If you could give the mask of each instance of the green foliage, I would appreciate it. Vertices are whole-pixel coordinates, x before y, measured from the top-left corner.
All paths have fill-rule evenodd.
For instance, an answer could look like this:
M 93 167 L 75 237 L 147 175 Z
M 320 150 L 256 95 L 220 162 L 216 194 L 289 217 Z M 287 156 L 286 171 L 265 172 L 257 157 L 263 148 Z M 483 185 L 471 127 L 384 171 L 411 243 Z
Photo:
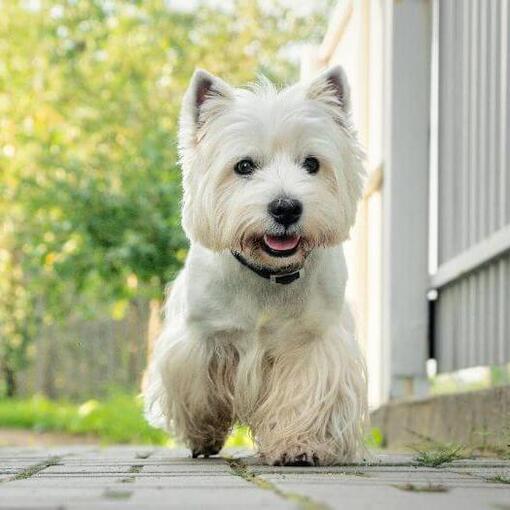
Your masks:
M 226 442 L 225 446 L 229 448 L 237 448 L 235 447 L 244 448 L 254 448 L 254 443 L 252 439 L 250 429 L 246 426 L 236 426 L 230 435 Z
M 438 395 L 481 390 L 510 384 L 510 364 L 498 365 L 500 366 L 474 367 L 465 369 L 452 373 L 438 374 L 430 379 L 430 390 L 431 394 Z
M 162 431 L 149 426 L 143 417 L 142 404 L 138 398 L 131 395 L 116 394 L 103 401 L 89 400 L 80 405 L 58 401 L 52 401 L 43 397 L 35 397 L 26 400 L 14 399 L 6 399 L 0 400 L 0 427 L 7 427 L 31 429 L 37 431 L 55 431 L 81 435 L 89 434 L 97 437 L 106 443 L 167 444 L 168 436 Z
M 254 79 L 260 71 L 279 82 L 295 77 L 296 69 L 284 57 L 288 43 L 308 38 L 321 28 L 318 15 L 297 15 L 277 2 L 238 0 L 230 7 L 205 3 L 188 12 L 171 10 L 172 3 L 165 0 L 127 1 L 75 0 L 28 2 L 14 0 L 0 3 L 0 41 L 0 285 L 10 287 L 7 294 L 0 290 L 0 362 L 12 372 L 27 361 L 27 349 L 37 325 L 65 319 L 72 308 L 94 309 L 95 303 L 124 303 L 140 296 L 161 298 L 163 285 L 179 270 L 188 250 L 179 219 L 180 176 L 177 164 L 176 138 L 180 100 L 195 67 L 202 66 L 236 84 Z
M 147 423 L 143 415 L 143 406 L 140 398 L 131 394 L 115 393 L 102 401 L 89 400 L 81 404 L 77 404 L 64 401 L 55 401 L 39 396 L 28 399 L 0 399 L 0 427 L 28 429 L 40 432 L 47 431 L 54 431 L 77 435 L 89 435 L 97 437 L 104 443 L 121 443 L 167 445 L 174 445 L 173 440 L 169 438 L 166 432 L 152 427 Z M 252 447 L 249 431 L 246 427 L 235 427 L 226 444 L 227 447 Z
M 384 436 L 381 430 L 377 427 L 372 427 L 370 431 L 364 438 L 364 443 L 367 448 L 375 449 L 379 449 L 384 447 L 385 439 L 384 441 Z
M 34 312 L 35 300 L 23 282 L 22 270 L 19 263 L 16 259 L 16 254 L 0 250 L 0 371 L 4 372 L 4 388 L 0 387 L 0 392 L 12 396 L 16 390 L 16 385 L 15 372 L 26 364 L 27 352 L 35 327 Z

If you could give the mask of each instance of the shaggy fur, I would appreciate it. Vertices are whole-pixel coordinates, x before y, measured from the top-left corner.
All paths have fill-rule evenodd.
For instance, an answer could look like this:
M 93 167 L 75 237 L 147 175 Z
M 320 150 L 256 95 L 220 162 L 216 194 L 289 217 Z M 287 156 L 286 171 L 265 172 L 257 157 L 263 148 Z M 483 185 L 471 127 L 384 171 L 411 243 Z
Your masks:
M 270 464 L 327 464 L 353 461 L 361 450 L 363 428 L 367 412 L 365 370 L 344 298 L 347 274 L 341 242 L 347 240 L 362 190 L 362 158 L 351 123 L 349 89 L 343 70 L 337 66 L 307 84 L 300 84 L 278 91 L 266 80 L 246 89 L 234 89 L 218 78 L 198 69 L 195 74 L 182 104 L 180 146 L 184 188 L 183 226 L 191 244 L 185 267 L 173 285 L 166 304 L 165 324 L 149 367 L 145 394 L 147 419 L 177 435 L 197 456 L 218 453 L 235 420 L 250 426 L 262 457 Z M 268 203 L 281 196 L 299 199 L 304 206 L 300 221 L 284 228 L 268 214 Z M 264 234 L 301 236 L 297 251 L 289 256 L 274 257 L 261 247 Z M 299 279 L 287 285 L 269 282 L 235 260 L 231 251 L 239 252 L 253 266 L 276 272 L 305 270 Z M 235 163 L 248 157 L 257 163 L 253 175 L 243 176 L 234 173 Z M 320 171 L 313 175 L 304 170 L 303 161 L 312 154 L 320 163 Z

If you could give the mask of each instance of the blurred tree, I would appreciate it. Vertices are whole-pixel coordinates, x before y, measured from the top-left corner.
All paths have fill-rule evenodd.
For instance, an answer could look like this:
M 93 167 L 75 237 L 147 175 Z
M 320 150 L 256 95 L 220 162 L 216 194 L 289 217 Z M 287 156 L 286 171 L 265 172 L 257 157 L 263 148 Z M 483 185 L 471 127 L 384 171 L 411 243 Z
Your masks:
M 16 392 L 16 372 L 26 364 L 27 358 L 27 348 L 34 332 L 35 323 L 33 319 L 34 315 L 34 296 L 30 295 L 24 282 L 23 272 L 18 259 L 16 251 L 10 252 L 3 250 L 0 254 L 0 273 L 2 277 L 0 281 L 0 308 L 1 312 L 0 329 L 0 370 L 4 375 L 4 391 L 7 396 L 13 396 Z
M 180 100 L 195 66 L 201 66 L 235 83 L 251 80 L 261 72 L 276 80 L 295 78 L 296 69 L 285 57 L 291 41 L 307 39 L 319 28 L 320 13 L 303 12 L 298 16 L 279 2 L 242 0 L 222 4 L 198 3 L 186 11 L 172 9 L 172 0 L 123 1 L 119 0 L 12 1 L 0 3 L 0 223 L 0 364 L 10 393 L 15 390 L 15 371 L 27 361 L 27 350 L 39 324 L 64 319 L 72 308 L 93 309 L 99 303 L 110 304 L 113 316 L 120 317 L 135 298 L 160 299 L 164 284 L 177 272 L 187 253 L 179 217 L 180 178 L 176 160 L 176 130 Z

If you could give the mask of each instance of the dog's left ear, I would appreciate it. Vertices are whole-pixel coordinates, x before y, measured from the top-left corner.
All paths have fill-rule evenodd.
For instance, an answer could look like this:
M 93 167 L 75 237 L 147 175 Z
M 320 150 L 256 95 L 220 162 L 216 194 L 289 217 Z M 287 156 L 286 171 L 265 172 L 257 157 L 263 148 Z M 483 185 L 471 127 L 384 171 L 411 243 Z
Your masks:
M 351 109 L 350 89 L 346 74 L 344 70 L 339 64 L 323 72 L 308 85 L 306 93 L 307 98 L 322 101 L 334 107 L 340 107 L 345 115 L 350 115 Z
M 190 84 L 185 94 L 181 114 L 181 123 L 193 128 L 195 132 L 205 121 L 207 117 L 215 112 L 233 98 L 233 89 L 226 82 L 202 69 L 196 69 L 192 77 Z

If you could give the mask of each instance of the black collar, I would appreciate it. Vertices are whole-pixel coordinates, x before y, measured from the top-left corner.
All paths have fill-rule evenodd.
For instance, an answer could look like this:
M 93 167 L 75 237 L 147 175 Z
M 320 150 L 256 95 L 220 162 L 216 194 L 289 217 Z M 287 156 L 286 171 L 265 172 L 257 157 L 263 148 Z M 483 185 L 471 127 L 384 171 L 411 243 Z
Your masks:
M 268 269 L 264 268 L 260 268 L 256 266 L 252 265 L 237 252 L 231 251 L 232 255 L 243 265 L 258 275 L 268 280 L 272 283 L 276 283 L 286 285 L 291 283 L 300 278 L 304 273 L 303 269 L 288 273 L 273 273 Z

